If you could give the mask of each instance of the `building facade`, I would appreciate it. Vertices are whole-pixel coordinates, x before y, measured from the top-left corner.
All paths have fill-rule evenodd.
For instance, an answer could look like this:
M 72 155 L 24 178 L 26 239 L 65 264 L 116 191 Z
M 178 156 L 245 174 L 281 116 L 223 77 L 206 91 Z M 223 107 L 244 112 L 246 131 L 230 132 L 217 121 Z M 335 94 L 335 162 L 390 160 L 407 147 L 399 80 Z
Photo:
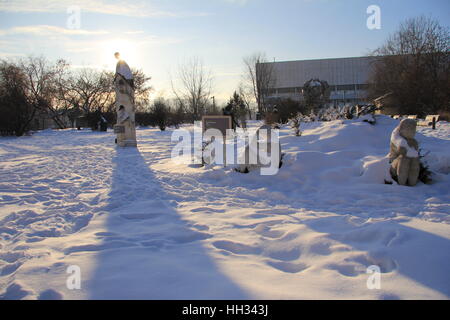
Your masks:
M 268 97 L 278 99 L 290 98 L 296 100 L 303 100 L 302 92 L 303 86 L 309 80 L 313 79 L 326 80 L 330 87 L 330 105 L 340 106 L 348 104 L 365 104 L 370 102 L 367 99 L 367 91 L 371 70 L 376 57 L 354 57 L 352 58 L 344 58 L 328 59 L 274 62 L 265 63 L 273 73 L 273 77 L 274 87 L 269 90 Z

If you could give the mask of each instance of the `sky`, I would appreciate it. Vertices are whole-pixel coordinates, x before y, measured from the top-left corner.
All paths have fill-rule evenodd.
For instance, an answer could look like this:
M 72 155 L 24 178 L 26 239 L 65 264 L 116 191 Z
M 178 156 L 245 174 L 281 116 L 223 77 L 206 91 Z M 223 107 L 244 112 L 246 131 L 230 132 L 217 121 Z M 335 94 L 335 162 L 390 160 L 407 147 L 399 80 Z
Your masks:
M 225 102 L 238 86 L 244 71 L 243 58 L 257 52 L 264 52 L 269 60 L 279 61 L 363 56 L 383 43 L 405 19 L 422 15 L 431 16 L 445 26 L 450 27 L 450 0 L 215 0 L 126 0 L 118 1 L 96 0 L 0 0 L 0 59 L 42 55 L 52 61 L 62 58 L 70 62 L 73 68 L 90 67 L 114 70 L 116 61 L 113 54 L 118 50 L 131 67 L 143 69 L 146 74 L 152 77 L 151 84 L 154 88 L 154 96 L 171 96 L 171 78 L 177 83 L 177 71 L 180 65 L 193 58 L 200 59 L 213 76 L 213 94 L 219 102 Z M 370 15 L 366 11 L 370 5 L 378 5 L 381 14 L 380 29 L 369 29 L 366 24 Z

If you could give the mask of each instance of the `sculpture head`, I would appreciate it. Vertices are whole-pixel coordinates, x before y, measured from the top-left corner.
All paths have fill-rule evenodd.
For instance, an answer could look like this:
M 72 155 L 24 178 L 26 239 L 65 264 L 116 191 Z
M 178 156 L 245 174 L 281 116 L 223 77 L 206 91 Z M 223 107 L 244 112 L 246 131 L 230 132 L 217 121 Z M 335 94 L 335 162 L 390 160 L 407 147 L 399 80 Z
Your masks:
M 120 60 L 120 53 L 119 52 L 115 52 L 114 56 L 115 56 L 116 59 Z
M 417 125 L 415 120 L 411 119 L 403 119 L 400 124 L 399 127 L 399 131 L 400 135 L 407 139 L 413 139 L 415 135 L 416 131 L 416 127 Z

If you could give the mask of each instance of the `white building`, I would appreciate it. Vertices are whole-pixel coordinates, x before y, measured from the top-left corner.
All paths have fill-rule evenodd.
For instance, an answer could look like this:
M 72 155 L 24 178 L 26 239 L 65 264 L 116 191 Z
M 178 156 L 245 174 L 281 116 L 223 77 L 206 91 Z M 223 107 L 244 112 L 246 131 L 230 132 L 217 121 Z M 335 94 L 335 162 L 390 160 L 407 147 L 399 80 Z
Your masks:
M 312 79 L 326 80 L 329 83 L 331 92 L 330 97 L 330 102 L 334 105 L 357 104 L 363 104 L 368 103 L 367 98 L 367 91 L 370 73 L 375 57 L 355 57 L 351 58 L 342 58 L 294 61 L 276 62 L 266 63 L 271 66 L 274 73 L 275 86 L 269 93 L 270 98 L 291 98 L 295 100 L 302 100 L 302 88 L 305 83 Z

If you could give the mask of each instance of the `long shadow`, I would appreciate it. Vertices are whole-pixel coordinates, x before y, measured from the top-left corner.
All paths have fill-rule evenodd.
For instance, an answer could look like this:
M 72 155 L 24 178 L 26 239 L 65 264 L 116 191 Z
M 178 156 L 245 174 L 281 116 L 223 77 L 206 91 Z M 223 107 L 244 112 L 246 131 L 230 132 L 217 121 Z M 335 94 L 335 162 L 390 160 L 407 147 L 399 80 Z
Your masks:
M 448 267 L 450 263 L 450 240 L 440 236 L 393 221 L 383 221 L 364 224 L 360 226 L 355 225 L 349 221 L 347 216 L 334 216 L 315 219 L 305 223 L 308 227 L 322 233 L 328 233 L 330 238 L 350 246 L 356 250 L 368 253 L 352 260 L 343 261 L 341 269 L 337 263 L 335 270 L 346 276 L 355 276 L 352 270 L 344 265 L 351 263 L 358 263 L 366 266 L 375 265 L 379 266 L 382 273 L 396 272 L 431 289 L 435 290 L 450 297 L 450 275 Z
M 158 182 L 155 176 L 146 163 L 138 149 L 118 149 L 113 160 L 113 173 L 108 205 L 104 208 L 105 222 L 105 230 L 96 235 L 103 240 L 101 245 L 77 248 L 81 251 L 98 251 L 96 268 L 92 278 L 88 284 L 91 299 L 247 299 L 246 294 L 230 279 L 221 272 L 209 256 L 200 241 L 209 237 L 207 226 L 190 225 L 187 221 L 183 221 L 172 205 L 174 202 Z

